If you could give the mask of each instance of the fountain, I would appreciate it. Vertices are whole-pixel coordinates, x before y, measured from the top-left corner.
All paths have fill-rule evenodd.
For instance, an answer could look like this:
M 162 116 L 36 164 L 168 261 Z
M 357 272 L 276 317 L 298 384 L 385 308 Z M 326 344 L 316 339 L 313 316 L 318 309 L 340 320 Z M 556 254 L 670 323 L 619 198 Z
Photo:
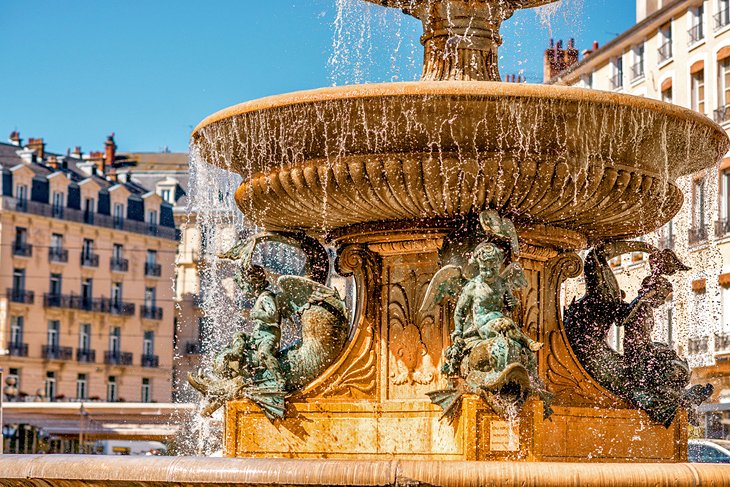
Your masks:
M 726 469 L 670 464 L 686 461 L 687 427 L 693 408 L 711 392 L 704 386 L 688 387 L 689 369 L 671 349 L 651 343 L 652 309 L 672 291 L 664 276 L 687 270 L 675 255 L 629 239 L 657 229 L 676 214 L 684 200 L 675 180 L 716 164 L 730 147 L 724 129 L 696 112 L 649 99 L 573 88 L 498 83 L 499 25 L 517 9 L 547 4 L 555 0 L 367 0 L 415 16 L 423 22 L 424 68 L 421 82 L 335 87 L 265 98 L 228 108 L 205 119 L 192 133 L 195 157 L 243 177 L 234 198 L 247 221 L 266 231 L 242 241 L 220 257 L 238 262 L 237 284 L 254 303 L 250 315 L 255 331 L 239 333 L 216 357 L 211 368 L 190 376 L 191 384 L 205 396 L 204 414 L 225 408 L 225 456 L 246 458 L 137 461 L 142 474 L 112 477 L 144 484 L 212 481 L 249 484 L 476 485 L 498 479 L 506 485 L 581 483 L 588 485 L 652 485 L 699 480 L 730 481 Z M 635 301 L 626 304 L 606 260 L 637 248 L 651 254 L 652 271 Z M 253 263 L 253 256 L 263 242 L 282 242 L 303 253 L 306 265 L 301 275 L 282 275 Z M 335 270 L 355 281 L 355 305 L 348 308 L 328 280 L 332 268 L 325 245 L 336 250 Z M 583 274 L 584 262 L 577 252 L 591 248 L 585 263 L 586 295 L 571 304 L 560 302 L 563 281 Z M 52 473 L 53 464 L 37 459 L 33 466 L 13 469 L 17 478 L 87 478 Z M 627 357 L 605 349 L 605 331 L 615 324 L 627 329 Z M 280 351 L 281 325 L 286 320 L 301 323 L 301 341 Z M 82 460 L 69 460 L 68 470 L 83 469 Z M 614 462 L 641 463 L 613 467 Z

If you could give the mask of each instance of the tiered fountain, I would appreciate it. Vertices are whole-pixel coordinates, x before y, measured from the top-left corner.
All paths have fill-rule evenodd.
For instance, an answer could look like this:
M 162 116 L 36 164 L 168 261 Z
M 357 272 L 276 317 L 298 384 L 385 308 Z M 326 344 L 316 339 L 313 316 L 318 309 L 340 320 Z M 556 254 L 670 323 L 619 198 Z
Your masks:
M 241 260 L 240 286 L 257 300 L 257 335 L 242 334 L 216 360 L 216 369 L 190 378 L 207 397 L 207 413 L 225 404 L 225 454 L 248 460 L 187 461 L 157 472 L 168 480 L 239 482 L 278 484 L 483 484 L 498 480 L 507 486 L 533 482 L 632 485 L 730 478 L 725 470 L 666 464 L 686 461 L 688 411 L 707 396 L 707 388 L 689 388 L 686 364 L 672 352 L 647 343 L 652 308 L 669 293 L 663 276 L 684 269 L 673 256 L 644 245 L 654 264 L 637 303 L 624 303 L 605 259 L 637 246 L 619 240 L 644 235 L 671 220 L 683 203 L 675 179 L 715 165 L 730 147 L 725 131 L 701 114 L 654 100 L 573 88 L 501 83 L 497 66 L 500 24 L 519 8 L 535 7 L 555 0 L 369 0 L 399 10 L 423 20 L 424 68 L 421 82 L 337 87 L 272 97 L 231 107 L 207 118 L 193 132 L 193 146 L 205 162 L 238 172 L 244 178 L 235 198 L 247 220 L 268 231 L 223 256 Z M 273 239 L 302 247 L 310 260 L 305 276 L 282 276 L 277 285 L 250 260 L 257 243 Z M 327 284 L 327 267 L 318 241 L 336 248 L 338 273 L 355 277 L 357 305 L 347 311 Z M 278 318 L 264 312 L 266 298 L 285 316 L 302 319 L 303 345 L 286 351 L 271 350 Z M 586 264 L 586 296 L 566 311 L 570 329 L 564 325 L 560 289 L 565 279 L 581 275 L 584 263 L 576 252 L 593 246 Z M 633 364 L 602 346 L 605 330 L 616 324 L 634 330 Z M 551 464 L 538 462 L 645 462 L 634 466 Z M 636 364 L 649 364 L 651 380 L 637 381 Z M 496 460 L 502 463 L 452 463 L 439 460 Z M 282 459 L 353 459 L 348 462 Z M 591 330 L 590 341 L 574 330 Z M 344 314 L 354 320 L 348 334 Z M 185 476 L 184 468 L 204 469 Z

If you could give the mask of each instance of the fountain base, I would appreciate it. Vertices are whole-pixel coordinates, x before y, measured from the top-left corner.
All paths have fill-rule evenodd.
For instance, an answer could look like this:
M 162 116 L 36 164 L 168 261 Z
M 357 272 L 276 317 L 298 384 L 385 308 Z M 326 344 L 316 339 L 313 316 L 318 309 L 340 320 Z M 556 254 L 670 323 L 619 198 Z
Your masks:
M 286 419 L 272 423 L 249 401 L 228 402 L 226 413 L 225 449 L 228 457 L 294 458 L 446 460 L 580 462 L 686 462 L 687 421 L 685 414 L 678 415 L 673 424 L 668 428 L 652 423 L 645 413 L 630 409 L 607 409 L 587 407 L 555 407 L 552 417 L 543 419 L 543 401 L 530 400 L 512 424 L 499 417 L 477 396 L 471 395 L 463 399 L 461 410 L 452 423 L 440 417 L 444 411 L 427 401 L 390 401 L 382 403 L 358 402 L 292 402 Z

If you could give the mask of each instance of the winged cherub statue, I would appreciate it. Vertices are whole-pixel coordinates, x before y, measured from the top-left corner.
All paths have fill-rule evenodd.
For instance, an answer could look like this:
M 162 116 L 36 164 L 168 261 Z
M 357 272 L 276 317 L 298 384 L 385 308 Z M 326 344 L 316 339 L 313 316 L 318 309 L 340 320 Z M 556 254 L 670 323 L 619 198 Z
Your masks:
M 516 231 L 512 222 L 489 209 L 479 216 L 486 238 L 473 248 L 467 266 L 446 265 L 435 274 L 428 288 L 421 311 L 426 311 L 449 300 L 455 300 L 454 323 L 451 346 L 446 349 L 442 371 L 450 380 L 451 388 L 428 393 L 433 402 L 443 407 L 446 415 L 453 413 L 460 397 L 465 392 L 479 393 L 499 414 L 505 415 L 508 403 L 522 404 L 532 390 L 530 376 L 536 377 L 536 353 L 543 345 L 525 334 L 510 316 L 519 303 L 514 292 L 527 286 L 527 280 L 519 263 L 513 260 L 519 256 L 519 246 Z
M 200 370 L 188 376 L 188 380 L 194 388 L 203 394 L 206 400 L 202 415 L 210 415 L 229 400 L 246 398 L 257 404 L 271 420 L 285 416 L 285 397 L 312 381 L 337 359 L 344 346 L 349 329 L 349 321 L 344 303 L 336 290 L 307 277 L 288 275 L 279 276 L 275 286 L 268 280 L 265 268 L 252 264 L 252 256 L 258 244 L 267 241 L 298 243 L 306 256 L 327 256 L 326 251 L 305 247 L 321 245 L 301 236 L 274 234 L 262 234 L 241 242 L 220 257 L 240 261 L 240 268 L 234 279 L 246 297 L 254 300 L 254 304 L 247 317 L 253 325 L 252 331 L 237 331 L 228 346 L 216 354 L 210 370 Z M 280 351 L 282 322 L 297 318 L 301 324 L 301 341 L 289 348 Z M 326 280 L 326 275 L 318 271 L 311 274 L 319 280 Z M 316 269 L 313 264 L 304 268 Z

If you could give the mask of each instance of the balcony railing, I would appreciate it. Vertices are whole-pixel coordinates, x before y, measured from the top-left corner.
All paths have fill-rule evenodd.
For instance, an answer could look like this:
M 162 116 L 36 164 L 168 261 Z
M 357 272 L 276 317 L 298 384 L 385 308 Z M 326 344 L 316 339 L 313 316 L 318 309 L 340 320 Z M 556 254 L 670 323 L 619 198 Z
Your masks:
M 726 123 L 724 122 L 730 121 L 730 105 L 725 105 L 720 107 L 713 111 L 713 117 L 715 122 L 719 124 Z
M 160 307 L 142 305 L 141 310 L 141 317 L 147 319 L 157 320 L 161 320 L 163 316 L 163 309 Z
M 664 62 L 672 58 L 672 40 L 668 40 L 658 49 L 659 63 Z
M 730 23 L 730 8 L 726 8 L 714 15 L 714 28 L 716 31 L 722 28 Z
M 702 22 L 688 29 L 688 45 L 692 45 L 704 39 L 704 32 Z
M 87 267 L 99 267 L 99 255 L 92 252 L 82 252 L 81 257 L 81 265 Z
M 623 73 L 616 73 L 610 80 L 612 89 L 618 89 L 623 87 Z
M 688 341 L 688 352 L 690 355 L 704 353 L 708 351 L 708 337 L 701 337 L 697 338 L 690 338 Z
M 145 265 L 145 276 L 160 277 L 161 275 L 162 268 L 161 264 L 146 262 Z
M 141 363 L 142 367 L 156 368 L 159 367 L 159 355 L 151 355 L 145 354 L 141 356 Z
M 70 295 L 46 293 L 44 296 L 44 307 L 51 307 L 71 309 L 93 312 L 125 316 L 133 316 L 135 312 L 135 304 L 107 298 L 90 298 L 73 294 Z
M 715 352 L 726 352 L 730 351 L 730 333 L 726 333 L 722 334 L 715 334 Z
M 54 207 L 50 204 L 18 199 L 6 196 L 0 198 L 3 210 L 32 213 L 37 215 L 55 218 L 81 223 L 85 223 L 85 212 L 81 210 L 64 207 L 62 212 L 54 214 Z M 127 219 L 120 220 L 109 215 L 105 215 L 96 213 L 93 219 L 93 224 L 97 226 L 116 229 L 173 240 L 178 240 L 177 228 L 161 226 L 151 226 L 145 222 Z
M 57 345 L 42 345 L 42 358 L 49 360 L 71 360 L 73 355 L 73 351 L 72 347 L 61 347 Z
M 721 238 L 729 234 L 730 234 L 730 221 L 726 219 L 722 219 L 715 222 L 715 235 L 717 238 Z
M 112 257 L 110 260 L 110 270 L 113 272 L 128 272 L 129 266 L 129 259 L 118 258 Z
M 34 304 L 34 291 L 28 291 L 24 289 L 8 288 L 7 293 L 8 298 L 13 302 L 27 304 Z
M 33 246 L 27 242 L 23 242 L 13 241 L 13 255 L 21 257 L 32 257 L 33 250 Z
M 644 65 L 643 60 L 642 62 L 638 62 L 633 65 L 631 69 L 632 75 L 632 80 L 636 80 L 642 78 L 645 74 L 644 69 Z
M 197 342 L 186 342 L 185 347 L 185 355 L 197 355 L 201 353 L 201 348 L 199 343 Z
M 77 349 L 76 354 L 76 358 L 77 362 L 84 363 L 96 363 L 95 350 L 87 349 Z
M 700 226 L 696 227 L 691 227 L 688 232 L 688 243 L 691 245 L 700 243 L 706 241 L 708 238 L 708 230 L 706 226 Z
M 64 263 L 68 263 L 68 250 L 58 247 L 50 247 L 49 250 L 48 257 L 50 262 Z
M 11 342 L 8 346 L 8 352 L 10 356 L 19 357 L 28 357 L 28 343 L 15 343 Z
M 104 356 L 104 363 L 108 365 L 132 365 L 133 361 L 133 355 L 131 352 L 111 351 L 105 351 Z

